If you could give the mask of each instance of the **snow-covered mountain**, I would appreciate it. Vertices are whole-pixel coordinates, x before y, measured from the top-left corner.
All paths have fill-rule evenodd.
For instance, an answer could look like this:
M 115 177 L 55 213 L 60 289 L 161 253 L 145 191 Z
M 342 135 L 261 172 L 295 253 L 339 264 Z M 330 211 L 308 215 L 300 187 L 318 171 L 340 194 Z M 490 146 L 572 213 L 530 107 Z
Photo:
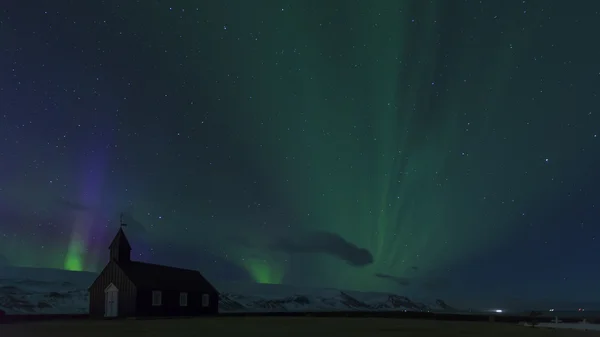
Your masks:
M 217 287 L 221 293 L 219 306 L 221 312 L 282 312 L 305 311 L 383 311 L 396 310 L 419 311 L 457 311 L 440 300 L 425 302 L 416 302 L 406 297 L 388 293 L 374 293 L 326 289 L 304 288 L 285 285 L 273 285 L 242 283 L 216 283 Z M 96 273 L 82 272 L 75 272 L 53 269 L 0 267 L 0 309 L 7 314 L 83 314 L 88 312 L 88 297 L 87 288 L 96 277 Z
M 31 268 L 0 267 L 0 309 L 7 314 L 79 314 L 88 312 L 88 299 L 87 288 L 96 277 L 96 273 L 80 272 L 75 272 L 53 269 Z

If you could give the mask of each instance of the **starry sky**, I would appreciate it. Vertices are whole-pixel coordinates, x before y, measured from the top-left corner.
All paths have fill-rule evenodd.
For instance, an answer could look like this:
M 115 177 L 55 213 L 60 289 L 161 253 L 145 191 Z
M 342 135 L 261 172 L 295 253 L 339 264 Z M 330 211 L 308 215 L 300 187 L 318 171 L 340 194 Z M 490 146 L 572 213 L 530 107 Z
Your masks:
M 593 38 L 600 29 L 600 2 L 431 0 L 336 0 L 118 1 L 114 0 L 66 1 L 4 0 L 0 7 L 0 264 L 99 271 L 107 261 L 108 244 L 118 229 L 122 212 L 135 259 L 199 269 L 211 279 L 395 292 L 408 295 L 495 304 L 551 298 L 563 300 L 597 300 L 600 202 L 600 137 L 600 49 Z

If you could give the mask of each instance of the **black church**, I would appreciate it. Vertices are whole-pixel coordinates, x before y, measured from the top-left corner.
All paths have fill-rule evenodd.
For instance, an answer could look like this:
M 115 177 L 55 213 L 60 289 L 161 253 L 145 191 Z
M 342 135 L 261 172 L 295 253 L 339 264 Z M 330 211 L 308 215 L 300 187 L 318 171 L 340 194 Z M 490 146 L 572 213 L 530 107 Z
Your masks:
M 133 261 L 130 256 L 131 247 L 121 227 L 110 245 L 110 258 L 108 263 L 89 288 L 89 313 L 91 317 L 107 317 L 105 318 L 156 316 L 188 316 L 213 315 L 218 313 L 218 304 L 219 296 L 218 292 L 198 271 Z

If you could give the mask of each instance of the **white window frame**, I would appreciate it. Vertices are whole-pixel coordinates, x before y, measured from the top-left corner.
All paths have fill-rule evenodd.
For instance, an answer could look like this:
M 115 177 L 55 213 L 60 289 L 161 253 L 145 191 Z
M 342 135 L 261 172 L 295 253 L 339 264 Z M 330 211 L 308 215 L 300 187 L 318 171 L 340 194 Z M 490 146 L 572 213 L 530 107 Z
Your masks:
M 152 306 L 161 306 L 162 304 L 162 292 L 160 291 L 155 290 L 153 291 L 152 292 Z
M 208 307 L 210 302 L 210 298 L 209 294 L 203 294 L 202 297 L 202 307 Z
M 180 292 L 179 303 L 180 306 L 183 307 L 187 307 L 188 305 L 188 293 L 186 292 Z

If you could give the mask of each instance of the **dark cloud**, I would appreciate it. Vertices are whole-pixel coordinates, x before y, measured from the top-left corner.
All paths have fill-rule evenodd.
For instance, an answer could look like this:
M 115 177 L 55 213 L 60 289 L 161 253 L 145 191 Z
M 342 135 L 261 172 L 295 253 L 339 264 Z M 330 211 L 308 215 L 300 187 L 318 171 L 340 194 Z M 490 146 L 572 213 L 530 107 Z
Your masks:
M 398 284 L 399 285 L 403 286 L 407 286 L 411 284 L 411 279 L 403 277 L 399 277 L 387 274 L 381 273 L 376 273 L 375 276 L 379 278 L 387 279 Z
M 341 259 L 354 266 L 364 266 L 373 263 L 373 256 L 367 249 L 361 248 L 347 241 L 339 235 L 335 233 L 320 231 L 306 233 L 302 236 L 282 238 L 270 244 L 270 249 L 292 253 L 307 253 L 326 254 Z

